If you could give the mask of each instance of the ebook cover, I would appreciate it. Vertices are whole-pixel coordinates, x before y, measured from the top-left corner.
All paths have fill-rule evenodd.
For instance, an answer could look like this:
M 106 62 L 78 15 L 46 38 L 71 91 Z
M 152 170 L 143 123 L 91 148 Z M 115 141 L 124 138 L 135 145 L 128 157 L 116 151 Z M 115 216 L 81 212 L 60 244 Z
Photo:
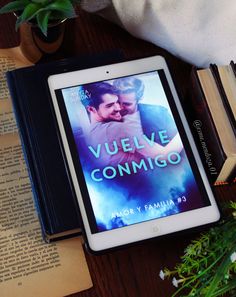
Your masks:
M 56 94 L 72 157 L 73 163 L 88 216 L 92 233 L 100 232 L 176 214 L 202 207 L 210 204 L 203 191 L 196 164 L 192 159 L 182 125 L 176 108 L 163 70 L 150 72 L 56 90 Z

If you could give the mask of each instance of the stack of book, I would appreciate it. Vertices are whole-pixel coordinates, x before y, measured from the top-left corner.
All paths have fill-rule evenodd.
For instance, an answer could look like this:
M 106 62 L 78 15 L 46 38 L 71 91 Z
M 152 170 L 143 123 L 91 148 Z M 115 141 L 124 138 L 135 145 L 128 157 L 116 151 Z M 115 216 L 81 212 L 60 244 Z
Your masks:
M 17 120 L 33 188 L 34 196 L 40 219 L 44 239 L 48 242 L 80 234 L 81 221 L 78 207 L 68 170 L 68 165 L 65 161 L 62 145 L 50 100 L 50 93 L 48 87 L 48 77 L 53 74 L 82 69 L 118 62 L 124 59 L 123 55 L 119 50 L 113 52 L 58 61 L 14 70 L 7 73 L 7 81 Z M 189 117 L 195 139 L 209 178 L 213 184 L 230 182 L 236 178 L 236 139 L 235 135 L 236 95 L 236 87 L 235 66 L 232 62 L 230 65 L 219 67 L 213 64 L 209 69 L 199 70 L 194 68 L 192 72 L 190 94 L 187 103 L 193 113 Z
M 236 67 L 233 61 L 228 65 L 221 66 L 212 64 L 206 69 L 201 69 L 193 68 L 191 75 L 191 85 L 189 94 L 186 102 L 191 111 L 190 124 L 197 146 L 208 176 L 212 183 L 216 185 L 224 183 L 230 183 L 235 181 L 236 175 Z

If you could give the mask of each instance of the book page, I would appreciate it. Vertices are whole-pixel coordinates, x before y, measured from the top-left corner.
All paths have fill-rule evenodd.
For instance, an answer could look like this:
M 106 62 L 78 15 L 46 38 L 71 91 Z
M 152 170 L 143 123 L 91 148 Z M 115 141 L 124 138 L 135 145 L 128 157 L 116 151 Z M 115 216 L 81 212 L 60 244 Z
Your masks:
M 0 95 L 0 99 L 5 99 L 9 98 L 9 92 L 7 87 L 7 83 L 5 75 L 6 71 L 12 70 L 16 68 L 29 66 L 33 64 L 27 60 L 26 59 L 22 54 L 19 47 L 14 47 L 16 48 L 4 49 L 0 49 Z
M 5 134 L 18 132 L 17 126 L 13 111 L 12 106 L 11 100 L 9 99 L 4 99 L 0 101 L 0 135 L 4 135 Z
M 0 135 L 8 133 L 17 132 L 17 128 L 15 118 L 13 112 L 9 91 L 7 86 L 7 82 L 5 73 L 10 70 L 12 70 L 19 67 L 23 67 L 28 66 L 33 64 L 27 61 L 21 53 L 19 46 L 15 48 L 5 49 L 0 49 Z
M 35 207 L 28 173 L 25 162 L 19 137 L 16 126 L 8 91 L 3 88 L 1 92 L 5 94 L 0 102 L 0 198 L 0 287 L 1 297 L 52 297 L 65 296 L 91 287 L 92 285 L 87 265 L 82 246 L 81 238 L 77 238 L 64 240 L 54 243 L 45 243 L 42 237 L 41 228 Z M 8 65 L 0 64 L 0 69 L 1 73 L 10 67 L 12 62 Z M 6 64 L 10 61 L 6 59 L 4 59 Z M 0 56 L 0 61 L 3 61 Z

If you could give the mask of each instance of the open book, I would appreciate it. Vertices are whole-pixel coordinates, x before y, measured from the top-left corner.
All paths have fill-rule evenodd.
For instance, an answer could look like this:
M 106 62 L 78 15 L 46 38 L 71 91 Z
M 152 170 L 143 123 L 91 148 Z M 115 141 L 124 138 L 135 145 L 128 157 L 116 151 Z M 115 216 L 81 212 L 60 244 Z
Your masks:
M 92 285 L 80 238 L 69 239 L 50 244 L 45 243 L 42 237 L 40 224 L 33 200 L 31 186 L 24 158 L 20 141 L 5 77 L 5 72 L 15 68 L 30 65 L 21 54 L 19 48 L 7 49 L 0 49 L 0 164 L 0 287 L 1 297 L 55 297 L 67 295 L 90 288 Z

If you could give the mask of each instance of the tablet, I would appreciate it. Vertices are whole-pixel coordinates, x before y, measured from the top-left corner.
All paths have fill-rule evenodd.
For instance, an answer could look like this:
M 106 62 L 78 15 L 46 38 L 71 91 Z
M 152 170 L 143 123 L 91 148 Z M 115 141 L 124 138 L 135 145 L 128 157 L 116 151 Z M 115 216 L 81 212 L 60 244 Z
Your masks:
M 48 81 L 67 166 L 78 201 L 86 239 L 90 250 L 96 252 L 212 223 L 220 219 L 220 214 L 213 193 L 206 176 L 166 63 L 163 57 L 155 56 L 143 59 L 49 76 Z

